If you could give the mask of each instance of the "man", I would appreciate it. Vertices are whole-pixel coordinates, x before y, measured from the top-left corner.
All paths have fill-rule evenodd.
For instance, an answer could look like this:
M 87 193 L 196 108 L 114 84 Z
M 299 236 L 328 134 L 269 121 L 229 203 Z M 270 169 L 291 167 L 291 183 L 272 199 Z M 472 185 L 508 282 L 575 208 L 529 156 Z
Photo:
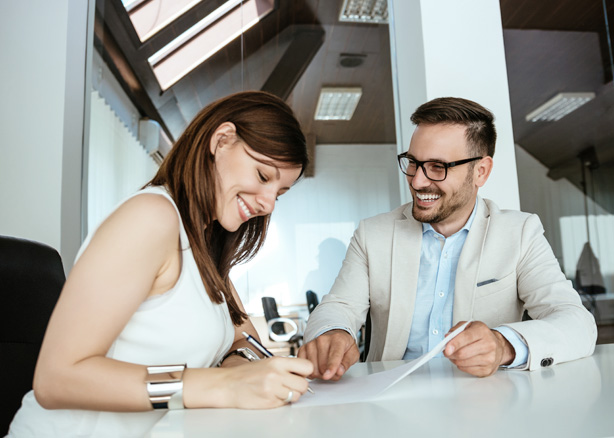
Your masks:
M 410 118 L 416 126 L 408 151 L 398 156 L 401 169 L 406 175 L 413 201 L 390 212 L 361 221 L 351 241 L 341 270 L 330 292 L 310 316 L 299 357 L 308 358 L 316 366 L 313 377 L 336 380 L 360 357 L 355 337 L 370 312 L 372 327 L 368 361 L 411 359 L 421 356 L 443 339 L 445 334 L 465 321 L 472 320 L 469 326 L 446 346 L 443 354 L 461 370 L 476 376 L 490 376 L 500 367 L 531 370 L 587 356 L 593 353 L 597 332 L 594 318 L 584 307 L 577 293 L 563 274 L 543 233 L 542 225 L 536 215 L 498 208 L 493 202 L 479 197 L 477 190 L 486 183 L 492 169 L 496 135 L 492 114 L 477 103 L 459 98 L 439 98 L 421 105 Z M 525 309 L 531 320 L 521 320 Z

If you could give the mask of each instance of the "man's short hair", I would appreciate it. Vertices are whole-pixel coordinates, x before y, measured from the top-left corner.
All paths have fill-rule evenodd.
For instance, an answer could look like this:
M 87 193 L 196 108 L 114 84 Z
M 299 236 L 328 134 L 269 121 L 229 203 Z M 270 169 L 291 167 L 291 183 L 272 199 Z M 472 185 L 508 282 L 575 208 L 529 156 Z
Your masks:
M 465 99 L 453 97 L 443 97 L 434 99 L 419 106 L 411 116 L 411 120 L 415 125 L 426 124 L 454 124 L 466 126 L 466 137 L 470 152 L 475 156 L 494 156 L 496 139 L 496 133 L 493 114 L 487 109 L 475 102 Z

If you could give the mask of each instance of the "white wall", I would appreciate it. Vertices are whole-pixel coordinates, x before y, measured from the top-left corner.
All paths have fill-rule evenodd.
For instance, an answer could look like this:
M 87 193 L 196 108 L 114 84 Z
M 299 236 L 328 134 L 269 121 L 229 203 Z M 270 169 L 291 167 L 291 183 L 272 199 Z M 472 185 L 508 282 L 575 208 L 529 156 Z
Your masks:
M 400 205 L 397 181 L 396 145 L 318 145 L 316 149 L 315 168 L 315 177 L 301 180 L 286 194 L 280 197 L 272 217 L 272 224 L 265 246 L 252 261 L 233 270 L 231 277 L 248 311 L 255 314 L 262 313 L 261 296 L 274 296 L 279 305 L 291 306 L 306 303 L 305 292 L 309 289 L 314 290 L 320 298 L 327 293 L 338 273 L 351 237 L 360 220 L 392 209 Z
M 86 32 L 88 20 L 94 17 L 88 7 L 94 1 L 72 0 L 27 0 L 0 3 L 0 41 L 2 53 L 2 65 L 0 76 L 3 100 L 0 104 L 0 121 L 2 128 L 2 141 L 0 145 L 0 234 L 27 238 L 45 243 L 59 250 L 67 267 L 76 253 L 81 236 L 80 220 L 81 208 L 81 156 L 84 128 L 84 98 Z
M 3 59 L 0 77 L 3 98 L 0 104 L 0 122 L 2 126 L 2 141 L 0 145 L 0 233 L 41 241 L 59 249 L 60 245 L 60 230 L 63 134 L 68 0 L 53 1 L 36 1 L 2 2 L 0 9 L 0 41 Z
M 519 199 L 510 106 L 499 0 L 473 0 L 469 3 L 456 0 L 389 0 L 391 23 L 390 28 L 392 52 L 393 82 L 397 122 L 397 143 L 399 152 L 406 151 L 414 128 L 409 119 L 414 110 L 421 104 L 434 98 L 448 96 L 461 97 L 476 101 L 494 113 L 498 135 L 493 171 L 485 187 L 480 190 L 481 195 L 495 201 L 502 208 L 519 209 Z M 398 177 L 403 200 L 410 200 L 405 178 Z

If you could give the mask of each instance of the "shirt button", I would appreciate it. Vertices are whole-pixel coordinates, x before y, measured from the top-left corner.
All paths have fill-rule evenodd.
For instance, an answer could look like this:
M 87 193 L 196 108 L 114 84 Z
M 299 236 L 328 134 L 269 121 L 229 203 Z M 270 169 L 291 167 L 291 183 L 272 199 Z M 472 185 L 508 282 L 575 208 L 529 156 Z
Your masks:
M 439 297 L 444 297 L 444 293 L 440 291 L 439 293 Z
M 438 333 L 438 330 L 436 329 L 435 329 L 431 332 L 435 335 L 439 334 Z

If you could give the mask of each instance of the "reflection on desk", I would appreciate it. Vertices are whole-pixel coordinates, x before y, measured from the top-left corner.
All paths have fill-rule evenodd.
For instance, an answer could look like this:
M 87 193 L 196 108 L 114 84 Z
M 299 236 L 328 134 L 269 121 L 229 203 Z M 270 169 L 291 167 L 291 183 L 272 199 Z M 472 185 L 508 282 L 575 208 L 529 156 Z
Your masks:
M 568 437 L 581 438 L 614 436 L 614 344 L 597 345 L 594 356 L 535 371 L 498 371 L 495 375 L 485 378 L 477 378 L 461 372 L 445 358 L 434 358 L 374 401 L 332 406 L 294 408 L 290 406 L 264 411 L 253 411 L 230 409 L 200 409 L 168 412 L 155 426 L 148 436 L 156 438 L 216 436 L 242 436 L 343 437 L 347 436 L 377 438 L 390 435 L 425 437 Z M 402 361 L 358 363 L 347 372 L 354 376 L 370 374 L 401 365 Z

